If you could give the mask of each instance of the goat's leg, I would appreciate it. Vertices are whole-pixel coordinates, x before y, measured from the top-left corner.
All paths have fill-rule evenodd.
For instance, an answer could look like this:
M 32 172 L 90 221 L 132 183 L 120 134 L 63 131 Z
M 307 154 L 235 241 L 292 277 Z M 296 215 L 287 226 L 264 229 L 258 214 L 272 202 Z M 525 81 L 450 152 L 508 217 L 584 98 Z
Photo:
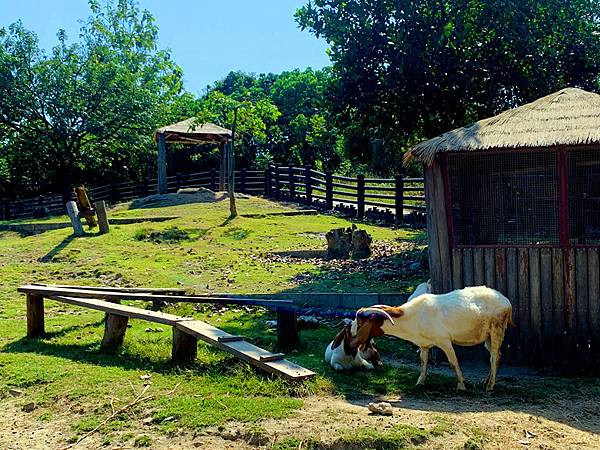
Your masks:
M 446 344 L 440 345 L 439 346 L 445 354 L 450 364 L 454 369 L 456 374 L 457 380 L 457 390 L 466 390 L 464 382 L 464 378 L 461 370 L 453 347 L 451 341 Z
M 423 385 L 425 382 L 427 374 L 428 359 L 429 353 L 429 348 L 424 347 L 420 347 L 421 372 L 416 384 L 419 385 Z
M 491 329 L 490 338 L 490 345 L 488 349 L 490 353 L 490 373 L 486 385 L 486 391 L 490 392 L 494 389 L 497 373 L 499 367 L 501 352 L 501 347 L 503 342 L 505 330 L 501 327 L 495 327 Z

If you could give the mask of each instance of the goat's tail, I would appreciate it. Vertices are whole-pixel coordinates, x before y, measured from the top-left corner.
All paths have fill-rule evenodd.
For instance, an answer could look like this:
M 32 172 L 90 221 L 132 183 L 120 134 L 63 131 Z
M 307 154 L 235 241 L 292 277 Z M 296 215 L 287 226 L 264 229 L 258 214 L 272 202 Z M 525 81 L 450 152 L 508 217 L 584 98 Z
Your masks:
M 512 317 L 512 305 L 511 307 L 507 313 L 507 320 L 506 322 L 508 326 L 512 327 L 516 327 L 516 324 L 513 322 Z

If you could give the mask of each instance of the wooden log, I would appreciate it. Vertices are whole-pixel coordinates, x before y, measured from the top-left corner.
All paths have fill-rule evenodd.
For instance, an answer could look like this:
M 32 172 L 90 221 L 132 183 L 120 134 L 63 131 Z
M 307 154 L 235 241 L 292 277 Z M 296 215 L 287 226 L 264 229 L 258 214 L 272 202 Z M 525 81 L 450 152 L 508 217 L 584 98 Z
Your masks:
M 588 322 L 589 314 L 588 291 L 588 277 L 587 254 L 587 249 L 579 248 L 576 252 L 576 305 L 577 327 L 577 354 L 578 360 L 582 365 L 588 362 L 589 354 L 589 326 Z
M 299 337 L 297 325 L 297 314 L 295 309 L 287 308 L 277 308 L 277 323 L 278 343 L 278 347 L 283 350 L 287 350 L 297 348 L 299 344 Z
M 89 227 L 93 228 L 97 226 L 97 223 L 94 212 L 91 205 L 86 191 L 83 186 L 75 187 L 75 193 L 77 200 L 78 205 L 80 206 L 80 210 L 79 215 L 84 217 Z
M 512 320 L 515 327 L 508 329 L 507 340 L 506 339 L 508 348 L 507 357 L 510 362 L 516 363 L 518 359 L 519 349 L 519 327 L 520 323 L 519 316 L 518 276 L 518 260 L 516 248 L 506 248 L 506 295 L 512 305 Z
M 530 352 L 533 358 L 539 358 L 540 350 L 542 346 L 542 317 L 541 294 L 540 256 L 540 252 L 539 248 L 531 248 L 529 251 L 529 270 L 530 326 Z
M 352 229 L 338 228 L 339 229 L 334 229 L 326 233 L 327 249 L 326 259 L 346 259 L 349 257 L 352 244 Z
M 540 295 L 542 318 L 542 349 L 540 354 L 544 360 L 551 362 L 553 353 L 553 336 L 554 332 L 553 299 L 552 260 L 552 249 L 543 247 L 540 251 Z
M 84 232 L 79 216 L 79 212 L 75 201 L 70 201 L 66 203 L 66 208 L 74 231 L 74 235 L 78 237 L 83 236 Z
M 474 278 L 474 283 L 477 287 L 485 284 L 485 275 L 484 256 L 482 248 L 475 248 L 473 254 Z
M 175 326 L 172 327 L 173 332 L 172 345 L 172 361 L 176 363 L 187 363 L 195 360 L 197 355 L 197 338 L 179 329 Z
M 469 248 L 465 248 L 463 251 L 463 273 L 464 287 L 473 286 L 474 284 L 474 279 L 473 256 L 473 249 Z
M 164 133 L 160 133 L 158 136 L 158 158 L 157 162 L 158 176 L 158 194 L 167 194 L 167 161 L 166 152 L 167 154 L 166 142 Z
M 368 258 L 371 254 L 371 249 L 372 237 L 364 230 L 354 230 L 352 233 L 352 259 L 356 260 Z
M 107 215 L 105 201 L 101 200 L 94 203 L 94 207 L 98 220 L 99 234 L 107 234 L 109 231 L 109 223 Z
M 529 361 L 531 356 L 529 352 L 530 320 L 529 269 L 529 257 L 527 249 L 521 248 L 517 250 L 518 258 L 518 269 L 519 325 L 519 361 L 524 362 Z
M 113 351 L 119 348 L 123 343 L 128 322 L 128 317 L 109 313 L 107 312 L 105 322 L 105 330 L 101 346 L 101 350 L 106 351 Z
M 600 273 L 599 254 L 598 249 L 588 249 L 588 283 L 589 289 L 588 293 L 590 336 L 590 350 L 592 359 L 600 360 Z
M 27 294 L 27 298 L 26 302 L 27 306 L 27 337 L 32 338 L 41 336 L 45 333 L 44 316 L 44 298 L 41 296 L 33 294 Z
M 559 363 L 564 363 L 566 359 L 566 333 L 564 289 L 564 275 L 565 277 L 563 249 L 552 249 L 552 270 L 553 292 L 553 326 L 554 330 L 553 335 L 553 361 Z
M 453 289 L 461 289 L 464 287 L 463 282 L 463 277 L 462 254 L 462 250 L 460 249 L 454 248 L 452 252 L 452 262 L 453 284 Z
M 496 287 L 496 282 L 495 278 L 496 268 L 495 253 L 493 248 L 484 248 L 484 273 L 485 285 L 490 288 L 495 289 Z

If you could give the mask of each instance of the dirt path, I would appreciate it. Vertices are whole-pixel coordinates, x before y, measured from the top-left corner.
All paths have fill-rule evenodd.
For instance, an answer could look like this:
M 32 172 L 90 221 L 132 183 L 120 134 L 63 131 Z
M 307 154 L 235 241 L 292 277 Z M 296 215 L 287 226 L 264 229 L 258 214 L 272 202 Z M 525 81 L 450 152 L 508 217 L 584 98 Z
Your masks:
M 276 441 L 291 437 L 301 440 L 311 438 L 330 445 L 338 435 L 364 426 L 383 431 L 396 424 L 412 425 L 429 430 L 443 425 L 443 433 L 430 439 L 420 448 L 431 449 L 461 449 L 474 432 L 483 437 L 485 449 L 600 449 L 600 414 L 596 398 L 582 398 L 576 401 L 556 399 L 552 410 L 521 407 L 521 411 L 510 407 L 504 409 L 486 400 L 460 397 L 442 400 L 405 400 L 389 399 L 395 408 L 393 417 L 382 417 L 369 414 L 366 405 L 369 400 L 350 402 L 337 398 L 310 397 L 306 399 L 304 407 L 287 420 L 267 420 L 255 425 L 231 423 L 224 427 L 207 429 L 197 434 L 182 431 L 169 435 L 159 434 L 141 423 L 135 423 L 132 429 L 151 437 L 152 443 L 149 448 L 160 449 L 239 449 L 268 448 Z M 61 449 L 71 435 L 70 424 L 74 421 L 73 413 L 53 416 L 51 420 L 43 420 L 43 411 L 22 412 L 20 406 L 24 402 L 19 399 L 3 400 L 0 410 L 0 448 L 8 450 Z M 104 448 L 111 449 L 135 448 L 133 437 L 126 438 L 127 429 L 111 437 L 111 444 L 105 446 L 105 438 L 100 434 L 94 435 L 75 448 L 80 449 Z M 265 430 L 257 435 L 256 429 Z

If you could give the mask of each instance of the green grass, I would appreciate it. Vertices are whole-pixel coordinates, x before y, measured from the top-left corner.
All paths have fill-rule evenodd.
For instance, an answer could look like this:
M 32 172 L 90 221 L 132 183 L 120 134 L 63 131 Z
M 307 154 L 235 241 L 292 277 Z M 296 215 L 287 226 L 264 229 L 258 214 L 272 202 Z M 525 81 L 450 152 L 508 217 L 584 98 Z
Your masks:
M 228 220 L 227 202 L 136 210 L 130 210 L 124 205 L 111 212 L 111 217 L 179 216 L 168 222 L 113 226 L 109 235 L 90 234 L 74 240 L 66 228 L 26 237 L 12 232 L 0 233 L 0 400 L 11 387 L 26 391 L 22 403 L 34 401 L 39 406 L 33 414 L 41 424 L 72 413 L 72 441 L 102 422 L 112 411 L 130 403 L 143 388 L 142 375 L 150 374 L 152 399 L 117 417 L 102 429 L 108 443 L 118 432 L 126 433 L 131 444 L 142 448 L 147 441 L 132 428 L 132 420 L 151 420 L 148 430 L 171 432 L 180 429 L 199 430 L 237 420 L 256 428 L 262 419 L 287 417 L 303 406 L 303 397 L 313 394 L 324 396 L 339 395 L 351 399 L 385 395 L 435 399 L 456 397 L 454 378 L 430 374 L 427 388 L 415 388 L 416 370 L 383 366 L 371 372 L 336 373 L 323 362 L 322 350 L 337 331 L 330 326 L 301 330 L 301 347 L 287 356 L 319 374 L 315 379 L 298 384 L 271 377 L 208 345 L 199 344 L 197 361 L 181 368 L 170 363 L 171 329 L 162 325 L 164 332 L 144 332 L 149 323 L 132 319 L 122 349 L 113 355 L 100 352 L 103 314 L 54 302 L 46 301 L 46 335 L 39 339 L 25 339 L 25 298 L 15 291 L 21 283 L 35 282 L 184 288 L 195 293 L 218 292 L 259 293 L 296 292 L 408 292 L 422 279 L 394 268 L 388 278 L 377 277 L 369 267 L 349 273 L 309 260 L 271 261 L 268 255 L 273 252 L 312 251 L 325 248 L 323 234 L 333 228 L 350 226 L 350 221 L 330 215 L 304 216 L 268 216 Z M 223 313 L 185 303 L 167 310 L 200 318 L 234 334 L 240 334 L 267 350 L 276 350 L 276 332 L 265 323 L 274 318 L 273 313 L 257 307 L 249 311 L 234 307 Z M 428 432 L 401 427 L 383 432 L 367 429 L 338 437 L 353 446 L 365 441 L 374 448 L 394 448 L 392 441 L 414 446 L 427 437 L 448 432 L 449 424 L 443 423 Z M 523 402 L 543 402 L 550 392 L 577 394 L 578 388 L 565 390 L 557 383 L 499 386 L 490 400 L 501 406 Z M 423 243 L 423 232 L 362 225 L 378 241 Z M 238 206 L 241 213 L 266 213 L 290 209 L 262 199 L 239 199 Z M 396 340 L 383 338 L 378 341 L 381 354 L 417 359 L 413 347 Z M 392 266 L 417 257 L 412 249 L 391 258 Z M 578 381 L 588 389 L 600 393 L 597 381 Z M 481 388 L 461 395 L 468 402 L 470 397 L 481 397 Z M 295 448 L 292 442 L 281 442 L 279 448 Z

